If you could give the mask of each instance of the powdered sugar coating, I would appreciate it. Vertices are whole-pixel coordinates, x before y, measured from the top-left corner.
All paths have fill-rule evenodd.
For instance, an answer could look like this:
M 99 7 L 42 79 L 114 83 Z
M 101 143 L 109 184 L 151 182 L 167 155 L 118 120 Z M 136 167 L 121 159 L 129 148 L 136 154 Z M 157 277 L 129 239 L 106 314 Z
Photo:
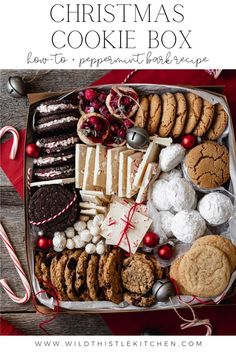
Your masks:
M 227 222 L 232 215 L 233 211 L 233 205 L 229 197 L 228 198 L 225 194 L 218 192 L 214 192 L 207 194 L 199 201 L 198 206 L 198 210 L 201 215 L 209 224 L 214 225 L 219 225 L 224 223 Z
M 156 209 L 161 210 L 168 210 L 171 208 L 171 204 L 168 197 L 169 195 L 169 182 L 168 182 L 164 180 L 158 180 L 154 183 L 152 193 L 152 200 L 154 205 Z
M 160 211 L 159 213 L 161 225 L 161 227 L 167 237 L 172 237 L 173 235 L 172 231 L 171 230 L 172 221 L 174 216 L 170 211 Z
M 176 168 L 177 169 L 172 169 L 171 171 L 167 172 L 162 172 L 159 177 L 159 179 L 163 179 L 169 182 L 170 181 L 173 179 L 177 178 L 181 178 L 183 177 L 182 172 L 181 170 Z
M 201 216 L 199 212 L 195 210 L 189 210 L 191 211 L 183 210 L 185 211 L 181 211 L 175 215 L 172 221 L 171 229 L 175 237 L 179 240 L 185 243 L 192 243 L 198 238 L 204 235 L 206 229 L 206 225 L 205 221 Z
M 170 203 L 175 211 L 188 210 L 189 210 L 195 207 L 196 196 L 196 192 L 192 186 L 188 181 L 183 178 L 175 178 L 170 181 L 168 185 L 169 197 L 169 199 Z
M 180 144 L 170 144 L 172 145 L 166 147 L 161 150 L 159 157 L 159 165 L 161 170 L 165 172 L 168 172 L 175 168 L 183 160 L 185 155 L 185 151 L 184 147 Z

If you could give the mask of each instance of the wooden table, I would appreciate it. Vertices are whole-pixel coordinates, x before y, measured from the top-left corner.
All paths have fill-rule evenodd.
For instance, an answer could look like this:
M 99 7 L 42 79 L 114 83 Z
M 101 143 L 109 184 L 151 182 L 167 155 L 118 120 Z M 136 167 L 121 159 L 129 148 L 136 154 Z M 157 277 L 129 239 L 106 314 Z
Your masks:
M 0 84 L 1 96 L 0 107 L 1 127 L 7 125 L 11 125 L 15 127 L 19 130 L 25 127 L 28 107 L 27 98 L 13 99 L 6 92 L 6 83 L 9 76 L 19 75 L 29 81 L 34 78 L 34 80 L 28 83 L 28 92 L 57 91 L 70 89 L 79 86 L 85 86 L 90 84 L 108 72 L 105 70 L 71 70 L 67 71 L 59 70 L 53 70 L 49 72 L 42 71 L 38 72 L 33 70 L 29 71 L 22 70 L 16 71 L 4 70 L 0 72 Z M 21 262 L 25 270 L 27 269 L 26 262 L 24 239 L 24 226 L 23 205 L 22 201 L 4 174 L 0 170 L 0 181 L 1 205 L 0 218 L 7 232 Z M 92 335 L 111 334 L 103 320 L 99 315 L 91 314 L 79 315 L 61 314 L 45 328 L 53 335 Z M 4 291 L 0 288 L 0 305 L 1 315 L 15 326 L 23 331 L 27 334 L 44 334 L 37 326 L 44 318 L 36 313 L 31 301 L 24 305 L 16 304 L 12 302 Z M 20 297 L 23 289 L 17 273 L 2 241 L 0 245 L 1 278 L 6 278 L 12 288 Z

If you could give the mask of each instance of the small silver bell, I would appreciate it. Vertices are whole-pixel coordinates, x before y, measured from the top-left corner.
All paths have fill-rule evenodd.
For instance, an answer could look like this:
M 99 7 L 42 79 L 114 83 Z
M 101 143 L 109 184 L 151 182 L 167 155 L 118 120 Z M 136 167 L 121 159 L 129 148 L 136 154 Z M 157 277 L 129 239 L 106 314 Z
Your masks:
M 135 127 L 135 126 L 127 130 L 126 137 L 127 142 L 129 146 L 135 149 L 138 149 L 146 147 L 146 146 L 149 142 L 149 136 L 148 132 L 144 129 L 139 127 Z
M 168 298 L 176 295 L 176 293 L 175 288 L 172 282 L 168 279 L 159 279 L 161 280 L 157 280 L 155 284 L 153 286 L 152 291 L 153 297 L 154 295 L 157 301 L 158 302 L 166 302 L 170 299 Z
M 13 97 L 15 98 L 19 98 L 25 96 L 26 96 L 27 92 L 26 84 L 25 83 L 21 77 L 17 76 L 12 76 L 14 77 L 9 77 L 6 87 L 7 88 L 7 92 Z

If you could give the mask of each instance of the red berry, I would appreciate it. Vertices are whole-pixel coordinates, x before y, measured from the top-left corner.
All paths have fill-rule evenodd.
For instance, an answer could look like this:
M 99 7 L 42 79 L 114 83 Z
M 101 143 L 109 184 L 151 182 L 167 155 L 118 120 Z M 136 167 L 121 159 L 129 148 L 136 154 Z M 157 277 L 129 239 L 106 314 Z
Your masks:
M 38 158 L 40 153 L 40 149 L 36 144 L 32 143 L 31 144 L 27 144 L 26 149 L 26 154 L 30 157 L 34 158 Z
M 97 94 L 95 90 L 91 89 L 87 89 L 84 91 L 85 97 L 88 101 L 91 101 L 97 98 Z
M 159 242 L 159 237 L 156 233 L 152 232 L 148 232 L 144 237 L 143 242 L 145 246 L 152 248 L 156 246 Z
M 126 129 L 124 128 L 122 128 L 118 130 L 118 136 L 123 139 L 127 138 L 126 137 Z
M 101 102 L 105 102 L 107 95 L 103 90 L 99 95 L 98 97 Z
M 102 130 L 102 126 L 101 122 L 98 122 L 94 124 L 94 129 L 99 132 Z
M 99 108 L 99 113 L 105 117 L 105 118 L 109 119 L 110 118 L 110 114 L 106 106 L 104 105 Z
M 89 106 L 85 107 L 84 111 L 86 114 L 89 113 L 94 113 L 94 108 L 92 107 L 87 107 Z
M 131 98 L 127 97 L 123 97 L 122 99 L 122 103 L 125 105 L 130 105 L 132 101 Z
M 90 116 L 89 119 L 89 123 L 91 123 L 93 125 L 97 124 L 98 122 L 99 124 L 99 118 L 96 116 Z
M 196 136 L 189 134 L 184 136 L 183 136 L 181 141 L 181 145 L 185 148 L 188 149 L 192 149 L 195 145 L 196 147 L 197 141 L 197 140 Z

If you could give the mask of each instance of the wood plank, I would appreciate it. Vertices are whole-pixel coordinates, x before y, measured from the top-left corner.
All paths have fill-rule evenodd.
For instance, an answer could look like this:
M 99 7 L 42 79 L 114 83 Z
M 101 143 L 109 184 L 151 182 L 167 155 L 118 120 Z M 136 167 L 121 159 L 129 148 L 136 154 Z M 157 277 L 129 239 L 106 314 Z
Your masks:
M 45 325 L 44 328 L 52 335 L 108 335 L 112 334 L 108 328 L 100 315 L 92 314 L 81 315 L 59 314 L 52 322 Z M 2 317 L 10 322 L 14 326 L 18 329 L 22 330 L 25 334 L 32 335 L 44 335 L 45 333 L 38 327 L 40 323 L 47 317 L 33 313 L 12 313 L 10 314 L 3 314 Z

